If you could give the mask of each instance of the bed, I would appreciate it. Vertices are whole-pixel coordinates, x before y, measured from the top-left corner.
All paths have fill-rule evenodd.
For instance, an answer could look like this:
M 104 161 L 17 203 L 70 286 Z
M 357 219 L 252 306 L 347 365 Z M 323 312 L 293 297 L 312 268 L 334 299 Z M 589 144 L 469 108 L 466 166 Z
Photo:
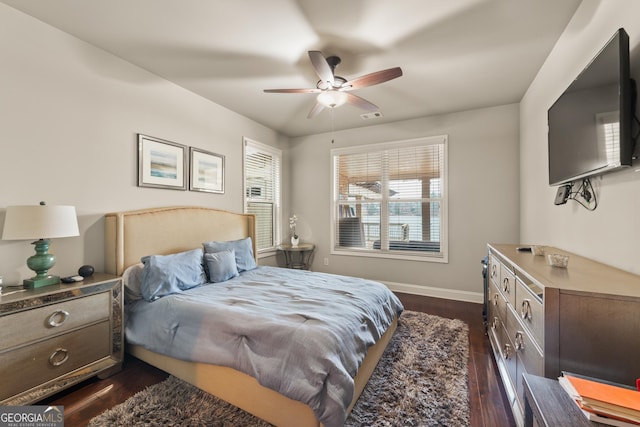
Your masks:
M 121 276 L 140 263 L 141 258 L 152 254 L 157 255 L 175 254 L 201 248 L 204 242 L 212 241 L 229 242 L 244 239 L 250 241 L 253 257 L 257 252 L 255 246 L 255 216 L 201 207 L 168 207 L 112 213 L 105 215 L 105 272 Z M 231 367 L 198 361 L 192 361 L 150 350 L 148 346 L 133 344 L 126 347 L 130 354 L 242 409 L 277 426 L 294 426 L 299 427 L 324 425 L 309 404 L 289 397 L 259 383 L 255 377 Z M 353 379 L 353 397 L 345 409 L 347 415 L 361 393 L 392 336 L 397 324 L 397 316 L 402 311 L 401 304 L 386 328 L 369 348 Z M 267 267 L 258 267 L 257 271 L 269 271 Z M 310 274 L 323 274 L 304 272 Z

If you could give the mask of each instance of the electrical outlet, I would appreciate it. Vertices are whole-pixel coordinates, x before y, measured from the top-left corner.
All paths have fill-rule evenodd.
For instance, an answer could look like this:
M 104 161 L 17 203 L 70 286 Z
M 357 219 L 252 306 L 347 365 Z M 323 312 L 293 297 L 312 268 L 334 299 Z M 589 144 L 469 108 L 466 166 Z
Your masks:
M 327 266 L 329 265 L 329 260 L 328 258 L 324 258 L 324 265 Z

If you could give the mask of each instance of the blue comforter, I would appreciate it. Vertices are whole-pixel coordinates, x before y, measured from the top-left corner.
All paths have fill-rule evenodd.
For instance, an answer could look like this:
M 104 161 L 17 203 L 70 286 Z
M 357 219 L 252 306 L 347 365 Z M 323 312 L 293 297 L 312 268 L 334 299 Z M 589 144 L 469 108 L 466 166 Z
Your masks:
M 344 425 L 346 410 L 354 395 L 354 377 L 368 350 L 381 336 L 403 308 L 399 300 L 381 283 L 357 278 L 273 267 L 258 267 L 226 282 L 206 285 L 149 302 L 142 300 L 127 305 L 126 337 L 129 343 L 140 345 L 149 350 L 183 360 L 227 366 L 255 377 L 261 384 L 295 400 L 308 404 L 322 423 L 328 427 Z

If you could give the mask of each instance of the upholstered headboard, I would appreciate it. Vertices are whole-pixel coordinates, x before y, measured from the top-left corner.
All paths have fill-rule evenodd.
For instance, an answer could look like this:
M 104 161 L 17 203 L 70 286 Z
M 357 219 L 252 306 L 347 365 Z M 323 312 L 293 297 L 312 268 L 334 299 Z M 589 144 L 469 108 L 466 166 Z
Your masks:
M 140 262 L 141 257 L 156 254 L 163 255 L 202 247 L 203 242 L 215 240 L 220 241 L 236 240 L 247 237 L 252 238 L 254 256 L 257 256 L 255 235 L 255 216 L 251 214 L 242 214 L 221 210 L 199 207 L 167 207 L 111 213 L 105 215 L 105 273 L 121 275 L 127 267 Z

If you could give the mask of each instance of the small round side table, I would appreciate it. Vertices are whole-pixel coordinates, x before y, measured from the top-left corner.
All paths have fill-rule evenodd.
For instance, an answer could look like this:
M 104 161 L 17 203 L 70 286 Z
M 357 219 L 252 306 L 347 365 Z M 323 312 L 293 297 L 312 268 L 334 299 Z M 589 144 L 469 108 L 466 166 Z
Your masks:
M 284 252 L 286 267 L 288 268 L 309 270 L 309 268 L 313 253 L 315 249 L 315 245 L 310 243 L 302 243 L 297 246 L 293 246 L 289 244 L 278 245 L 277 250 Z

